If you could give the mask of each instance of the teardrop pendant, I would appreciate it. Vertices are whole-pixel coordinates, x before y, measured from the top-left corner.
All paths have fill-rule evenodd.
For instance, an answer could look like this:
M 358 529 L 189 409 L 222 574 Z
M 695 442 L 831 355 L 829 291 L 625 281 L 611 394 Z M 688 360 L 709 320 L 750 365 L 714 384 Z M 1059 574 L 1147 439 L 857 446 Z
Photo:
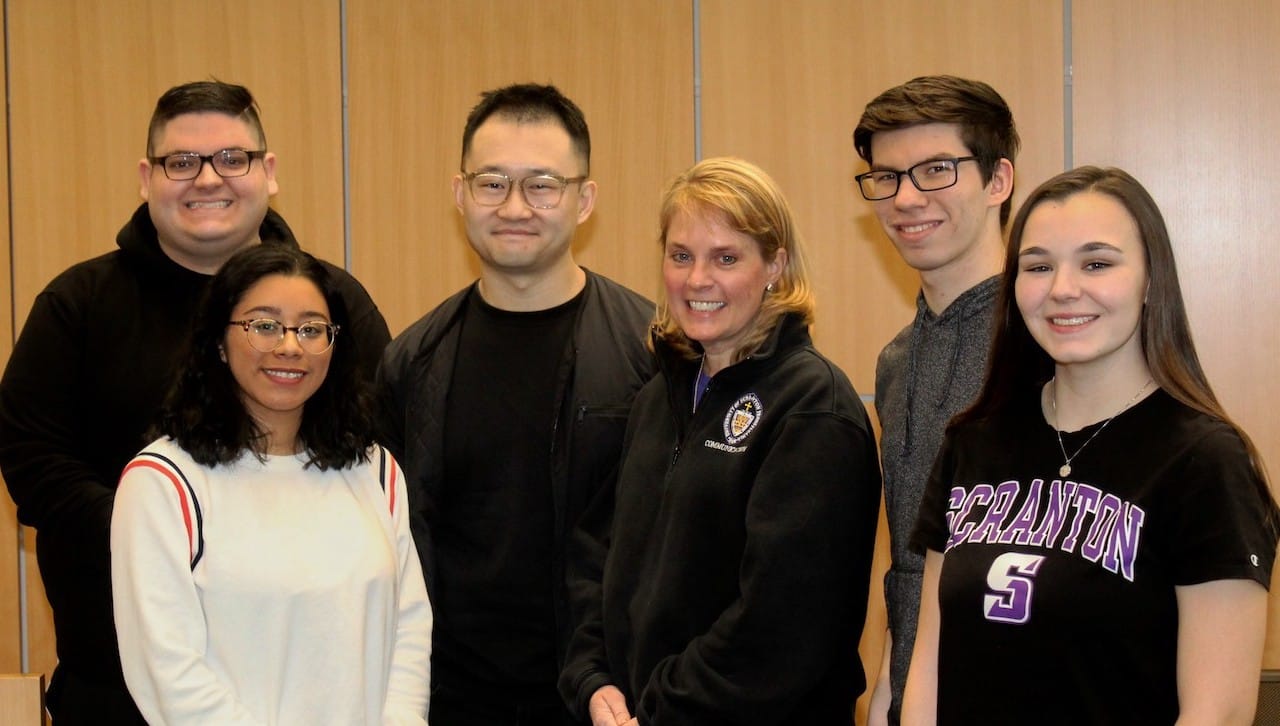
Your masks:
M 1060 476 L 1065 477 L 1069 476 L 1071 472 L 1071 467 L 1069 464 L 1065 464 L 1060 467 L 1059 472 Z

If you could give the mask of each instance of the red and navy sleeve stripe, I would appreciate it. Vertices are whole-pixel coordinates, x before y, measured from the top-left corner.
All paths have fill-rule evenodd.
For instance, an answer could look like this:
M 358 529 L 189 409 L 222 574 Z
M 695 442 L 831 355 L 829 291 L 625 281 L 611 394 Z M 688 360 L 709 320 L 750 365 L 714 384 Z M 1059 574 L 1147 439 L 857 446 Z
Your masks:
M 125 467 L 124 474 L 135 468 L 147 468 L 158 472 L 168 479 L 173 486 L 178 499 L 184 523 L 188 536 L 190 565 L 193 570 L 203 556 L 203 516 L 200 504 L 190 483 L 177 465 L 167 457 L 153 452 L 141 452 Z

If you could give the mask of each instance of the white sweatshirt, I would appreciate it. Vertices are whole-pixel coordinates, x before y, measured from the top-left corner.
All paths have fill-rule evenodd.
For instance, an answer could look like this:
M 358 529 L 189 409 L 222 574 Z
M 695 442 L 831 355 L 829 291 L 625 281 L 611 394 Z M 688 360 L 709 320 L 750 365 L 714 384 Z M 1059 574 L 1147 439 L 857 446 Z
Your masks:
M 114 613 L 126 683 L 141 712 L 152 725 L 426 724 L 432 614 L 410 529 L 402 472 L 381 448 L 371 449 L 371 462 L 335 472 L 303 467 L 305 456 L 273 456 L 262 462 L 249 453 L 231 465 L 209 468 L 197 464 L 170 439 L 148 445 L 125 469 L 115 499 L 111 536 Z M 385 456 L 385 490 L 379 479 L 380 460 Z

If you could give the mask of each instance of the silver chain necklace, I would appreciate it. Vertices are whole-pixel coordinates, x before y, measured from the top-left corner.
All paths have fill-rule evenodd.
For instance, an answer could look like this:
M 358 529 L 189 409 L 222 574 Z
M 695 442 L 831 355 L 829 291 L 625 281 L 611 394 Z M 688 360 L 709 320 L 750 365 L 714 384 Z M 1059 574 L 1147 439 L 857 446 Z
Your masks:
M 1102 431 L 1115 418 L 1134 404 L 1153 382 L 1153 377 L 1148 379 L 1129 401 L 1104 422 L 1074 453 L 1068 456 L 1063 442 L 1062 432 L 1058 424 L 1058 420 L 1056 404 L 1056 375 L 1051 381 L 1053 389 L 1051 402 L 1054 415 L 1054 426 L 1060 449 L 1064 458 L 1064 463 L 1059 470 L 1060 476 L 1064 477 L 1069 476 L 1072 470 L 1071 463 Z

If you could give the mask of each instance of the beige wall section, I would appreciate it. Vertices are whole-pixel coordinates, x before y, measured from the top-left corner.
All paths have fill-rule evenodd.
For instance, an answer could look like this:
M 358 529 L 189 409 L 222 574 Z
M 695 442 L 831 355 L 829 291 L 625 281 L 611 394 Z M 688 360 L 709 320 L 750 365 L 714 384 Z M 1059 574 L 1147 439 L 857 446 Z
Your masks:
M 947 3 L 925 0 L 898 2 L 831 0 L 781 3 L 770 0 L 702 0 L 702 46 L 703 155 L 738 155 L 759 163 L 776 177 L 792 204 L 813 255 L 819 307 L 816 334 L 819 347 L 845 369 L 860 392 L 872 393 L 877 352 L 912 318 L 919 278 L 899 258 L 853 185 L 852 176 L 866 168 L 853 149 L 851 135 L 865 104 L 881 91 L 922 74 L 947 73 L 981 79 L 992 84 L 1009 101 L 1024 142 L 1015 177 L 1020 195 L 1062 167 L 1062 28 L 1060 3 L 988 0 Z M 934 30 L 926 43 L 920 38 L 923 17 Z
M 600 185 L 594 216 L 579 231 L 574 245 L 578 262 L 653 297 L 657 287 L 656 209 L 664 182 L 693 162 L 692 15 L 690 3 L 655 0 L 610 3 L 564 0 L 550 13 L 544 5 L 505 1 L 393 3 L 355 0 L 348 5 L 351 201 L 353 272 L 371 289 L 395 334 L 478 275 L 478 268 L 468 247 L 450 189 L 450 179 L 458 171 L 462 129 L 482 90 L 517 82 L 554 83 L 582 107 L 592 131 L 592 176 Z
M 912 318 L 919 277 L 900 260 L 852 183 L 852 176 L 866 168 L 853 149 L 851 135 L 865 104 L 881 91 L 922 74 L 949 73 L 988 81 L 1010 102 L 1024 143 L 1016 171 L 1018 198 L 1061 168 L 1063 130 L 1062 75 L 1062 9 L 1060 3 L 990 0 L 944 3 L 922 0 L 893 3 L 835 0 L 781 3 L 770 0 L 702 0 L 702 45 L 703 155 L 738 155 L 759 163 L 776 177 L 792 204 L 812 255 L 819 310 L 815 336 L 819 348 L 844 368 L 861 394 L 873 394 L 877 352 Z M 887 532 L 880 527 L 869 611 L 861 651 L 869 680 L 877 677 L 886 623 L 881 580 L 889 561 Z M 859 719 L 865 718 L 866 696 L 859 703 Z M 922 39 L 922 19 L 928 19 L 929 35 Z
M 267 4 L 244 0 L 211 3 L 177 3 L 149 0 L 90 3 L 67 0 L 7 0 L 9 100 L 15 327 L 20 327 L 35 296 L 50 279 L 74 262 L 114 249 L 115 234 L 139 203 L 137 162 L 145 153 L 146 125 L 158 95 L 175 84 L 212 77 L 248 85 L 260 101 L 270 147 L 279 155 L 280 194 L 276 201 L 305 247 L 341 263 L 343 254 L 341 111 L 339 9 L 338 1 L 282 0 Z M 36 569 L 32 532 L 26 532 L 32 670 L 48 672 L 54 664 L 52 628 Z M 11 336 L 3 335 L 6 351 Z
M 1280 268 L 1280 216 L 1276 212 L 1276 190 L 1280 188 L 1280 148 L 1271 140 L 1280 114 L 1280 84 L 1274 40 L 1280 33 L 1280 5 L 1246 0 L 1150 0 L 1120 3 L 1104 0 L 1074 0 L 1074 162 L 1121 166 L 1138 178 L 1161 206 L 1173 239 L 1181 283 L 1201 361 L 1225 408 L 1251 435 L 1269 465 L 1273 483 L 1280 472 L 1280 392 L 1273 373 L 1278 347 L 1273 313 L 1280 305 L 1276 270 Z M 1273 584 L 1265 662 L 1271 668 L 1280 667 L 1280 596 Z
M 20 608 L 18 535 L 15 506 L 6 495 L 0 493 L 0 673 L 15 673 L 21 670 L 21 631 Z M 9 254 L 0 254 L 0 366 L 7 362 L 12 342 L 12 296 L 10 258 Z M 8 249 L 9 209 L 8 204 L 0 204 L 0 236 Z M 8 199 L 8 175 L 0 175 L 0 199 Z M 7 146 L 0 145 L 0 168 L 7 168 L 8 156 Z M 0 114 L 0 139 L 7 134 L 7 118 Z M 4 54 L 0 52 L 0 78 L 4 77 Z
M 281 192 L 276 202 L 305 246 L 341 263 L 343 252 L 341 113 L 339 8 L 336 0 L 321 5 L 311 0 L 284 0 L 267 4 L 244 0 L 214 3 L 175 3 L 147 0 L 89 3 L 72 0 L 8 0 L 13 220 L 16 307 L 20 324 L 37 292 L 54 276 L 74 262 L 114 249 L 115 234 L 140 202 L 137 163 L 144 154 L 147 123 L 158 95 L 174 84 L 213 77 L 247 85 L 259 99 L 270 148 L 277 153 Z

